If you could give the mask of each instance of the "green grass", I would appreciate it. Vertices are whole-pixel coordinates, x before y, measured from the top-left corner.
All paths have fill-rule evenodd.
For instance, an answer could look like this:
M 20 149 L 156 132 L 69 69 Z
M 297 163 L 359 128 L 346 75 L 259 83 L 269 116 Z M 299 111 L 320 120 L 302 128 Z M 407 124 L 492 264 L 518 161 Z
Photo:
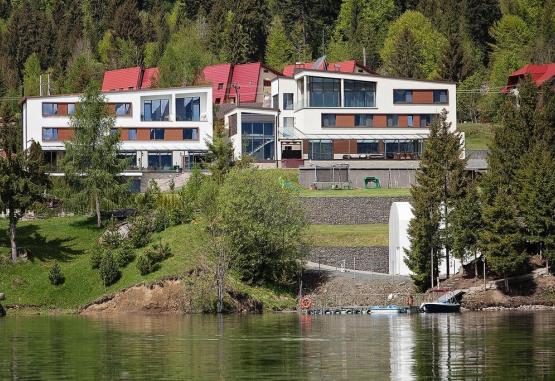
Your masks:
M 299 194 L 303 197 L 387 197 L 410 196 L 410 188 L 394 188 L 390 189 L 384 188 L 378 189 L 360 189 L 338 190 L 320 190 L 302 189 Z
M 388 224 L 364 224 L 362 225 L 311 225 L 307 233 L 310 244 L 314 246 L 349 247 L 372 246 L 388 246 Z
M 169 275 L 178 275 L 195 265 L 198 261 L 205 235 L 199 226 L 192 224 L 174 226 L 161 233 L 154 234 L 150 242 L 155 243 L 161 239 L 171 247 L 172 256 L 161 263 L 160 269 L 145 276 L 141 276 L 134 261 L 121 270 L 121 278 L 112 286 L 104 287 L 96 270 L 90 268 L 90 251 L 102 231 L 96 228 L 93 220 L 85 217 L 71 217 L 21 222 L 18 226 L 18 245 L 29 249 L 33 254 L 33 259 L 24 263 L 12 264 L 9 260 L 9 244 L 6 233 L 6 220 L 0 220 L 0 256 L 4 257 L 0 263 L 0 292 L 6 293 L 6 304 L 16 304 L 49 308 L 75 309 L 102 296 L 144 281 L 153 281 Z M 267 308 L 288 306 L 293 300 L 289 294 L 277 292 L 268 289 L 251 287 L 234 282 L 241 286 L 241 290 L 262 301 Z M 48 278 L 48 272 L 54 261 L 58 261 L 65 277 L 65 283 L 57 287 L 50 284 Z M 136 255 L 146 249 L 136 249 Z
M 482 150 L 487 149 L 493 137 L 493 124 L 469 123 L 458 123 L 458 128 L 461 132 L 465 132 L 465 141 L 466 149 L 473 150 Z

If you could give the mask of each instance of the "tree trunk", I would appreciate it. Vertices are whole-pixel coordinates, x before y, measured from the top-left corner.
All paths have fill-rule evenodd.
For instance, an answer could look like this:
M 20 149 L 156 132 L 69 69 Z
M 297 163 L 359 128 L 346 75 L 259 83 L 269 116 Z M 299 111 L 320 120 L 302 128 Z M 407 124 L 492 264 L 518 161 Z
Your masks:
M 13 262 L 17 261 L 18 255 L 17 255 L 16 234 L 16 223 L 14 215 L 13 217 L 10 210 L 9 234 L 10 237 L 11 251 L 12 260 Z
M 101 221 L 100 206 L 100 202 L 99 197 L 97 192 L 95 195 L 95 207 L 97 219 L 97 227 L 101 227 Z

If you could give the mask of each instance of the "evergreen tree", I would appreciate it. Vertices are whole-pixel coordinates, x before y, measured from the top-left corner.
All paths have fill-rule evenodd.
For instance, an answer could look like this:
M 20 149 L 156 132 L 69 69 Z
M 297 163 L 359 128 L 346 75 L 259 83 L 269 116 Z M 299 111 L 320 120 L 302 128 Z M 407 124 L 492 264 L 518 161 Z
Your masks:
M 395 40 L 395 45 L 396 47 L 392 54 L 391 59 L 392 62 L 396 62 L 396 65 L 390 69 L 389 74 L 404 78 L 423 78 L 422 67 L 424 63 L 424 58 L 422 54 L 422 50 L 420 45 L 409 28 L 404 28 Z
M 448 40 L 448 42 L 443 53 L 440 69 L 440 75 L 442 79 L 457 82 L 458 82 L 464 78 L 466 73 L 465 62 L 465 53 L 460 38 L 456 35 L 451 35 Z
M 8 121 L 0 129 L 0 147 L 6 155 L 0 155 L 0 210 L 8 216 L 8 228 L 12 259 L 15 263 L 17 259 L 16 227 L 18 222 L 30 208 L 42 200 L 42 196 L 49 184 L 49 180 L 44 170 L 43 163 L 43 154 L 39 143 L 33 142 L 27 150 L 22 150 L 16 122 Z
M 70 125 L 75 132 L 73 138 L 65 143 L 66 154 L 64 158 L 64 164 L 67 182 L 70 187 L 74 192 L 74 196 L 91 205 L 96 214 L 97 226 L 101 227 L 101 210 L 105 207 L 114 207 L 118 199 L 127 189 L 127 183 L 120 175 L 128 164 L 127 159 L 120 159 L 117 155 L 120 143 L 120 133 L 114 133 L 114 118 L 109 113 L 103 96 L 94 86 L 89 86 L 81 98 L 75 114 L 71 119 Z
M 307 36 L 303 26 L 302 22 L 298 22 L 293 26 L 293 30 L 291 32 L 291 39 L 293 46 L 293 55 L 292 62 L 310 62 L 312 59 L 312 49 L 307 39 Z
M 233 145 L 227 136 L 222 122 L 216 122 L 214 128 L 214 135 L 211 141 L 207 141 L 208 151 L 209 170 L 210 170 L 212 177 L 217 183 L 221 185 L 225 179 L 227 175 L 234 165 L 234 150 Z
M 123 4 L 116 9 L 112 25 L 114 30 L 115 36 L 119 37 L 125 40 L 132 40 L 136 45 L 141 46 L 144 42 L 144 34 L 142 21 L 139 15 L 137 0 L 124 0 Z
M 498 0 L 464 0 L 463 5 L 463 13 L 467 32 L 470 37 L 483 52 L 489 51 L 489 44 L 493 42 L 488 32 L 490 28 L 501 16 Z M 484 57 L 487 61 L 488 55 L 485 54 Z
M 437 276 L 441 248 L 445 249 L 445 260 L 448 265 L 450 260 L 449 256 L 453 240 L 451 228 L 452 215 L 456 205 L 463 196 L 464 186 L 464 174 L 465 160 L 461 159 L 462 149 L 460 137 L 458 133 L 451 131 L 451 124 L 446 121 L 447 113 L 445 109 L 440 116 L 430 125 L 430 134 L 421 158 L 421 162 L 416 177 L 416 184 L 411 189 L 413 216 L 408 229 L 411 245 L 406 262 L 413 273 L 412 277 L 416 287 L 423 291 L 430 286 L 431 270 Z M 434 255 L 434 269 L 431 268 L 431 255 Z M 447 266 L 447 274 L 449 277 L 449 266 Z
M 232 64 L 243 63 L 247 62 L 252 54 L 252 47 L 248 45 L 250 43 L 248 34 L 244 29 L 243 25 L 238 22 L 236 15 L 233 11 L 229 10 L 226 15 L 222 38 L 223 44 L 220 54 L 221 60 Z
M 272 22 L 268 36 L 266 47 L 266 57 L 265 62 L 271 67 L 279 71 L 282 71 L 284 66 L 292 61 L 293 51 L 293 47 L 288 38 L 287 37 L 281 18 L 277 15 Z
M 68 66 L 64 87 L 65 91 L 69 93 L 82 93 L 89 85 L 94 84 L 99 85 L 101 82 L 103 70 L 102 69 L 102 65 L 95 60 L 90 52 L 86 51 L 86 52 L 78 54 L 72 58 Z
M 40 80 L 41 70 L 39 58 L 37 54 L 33 52 L 26 61 L 24 67 L 24 79 L 23 83 L 25 96 L 35 96 L 40 95 Z

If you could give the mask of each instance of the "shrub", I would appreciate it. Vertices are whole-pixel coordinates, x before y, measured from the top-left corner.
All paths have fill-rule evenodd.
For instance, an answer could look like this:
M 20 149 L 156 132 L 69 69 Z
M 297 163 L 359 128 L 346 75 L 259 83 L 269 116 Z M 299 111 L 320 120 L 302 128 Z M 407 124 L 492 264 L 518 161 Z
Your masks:
M 145 275 L 154 271 L 159 267 L 158 263 L 170 257 L 171 255 L 171 250 L 168 244 L 163 244 L 161 241 L 160 244 L 156 244 L 151 247 L 138 257 L 137 262 L 137 267 L 142 275 Z
M 112 220 L 108 222 L 106 229 L 101 238 L 102 243 L 105 247 L 114 249 L 120 247 L 123 241 L 123 237 L 121 235 L 119 231 L 118 226 L 116 221 L 112 219 Z
M 64 283 L 65 279 L 61 270 L 61 268 L 57 262 L 55 262 L 53 266 L 50 268 L 48 276 L 51 284 L 56 286 L 61 284 Z
M 153 259 L 153 258 L 148 255 L 148 251 L 144 253 L 140 254 L 137 259 L 137 267 L 141 275 L 145 275 L 150 273 L 156 270 L 157 266 L 157 265 Z
M 150 242 L 150 235 L 152 231 L 152 225 L 148 219 L 144 216 L 140 215 L 131 219 L 129 223 L 129 233 L 128 238 L 131 245 L 135 248 L 143 247 Z
M 92 251 L 90 261 L 92 270 L 93 269 L 98 269 L 101 263 L 103 257 L 104 249 L 101 247 L 97 245 Z
M 116 262 L 113 255 L 110 251 L 106 251 L 102 258 L 99 269 L 100 276 L 105 286 L 111 285 L 117 281 L 120 277 L 120 273 Z
M 134 258 L 134 251 L 130 244 L 125 243 L 114 251 L 114 258 L 117 264 L 120 268 L 127 266 Z
M 171 220 L 170 215 L 165 209 L 159 208 L 155 210 L 154 214 L 153 223 L 153 227 L 154 231 L 158 232 L 162 232 L 163 231 L 170 226 L 171 226 Z

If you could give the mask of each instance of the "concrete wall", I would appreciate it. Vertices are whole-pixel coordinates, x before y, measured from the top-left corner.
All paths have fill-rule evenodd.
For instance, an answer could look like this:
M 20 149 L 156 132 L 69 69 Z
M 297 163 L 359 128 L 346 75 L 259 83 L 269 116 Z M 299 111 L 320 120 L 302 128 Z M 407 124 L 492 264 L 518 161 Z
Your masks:
M 341 268 L 344 260 L 345 262 L 345 268 L 383 273 L 389 273 L 389 256 L 387 247 L 311 247 L 309 255 L 309 260 L 313 262 Z
M 390 209 L 392 203 L 398 201 L 410 201 L 410 197 L 302 197 L 300 200 L 303 205 L 308 222 L 312 224 L 388 224 Z
M 358 188 L 364 188 L 364 177 L 371 176 L 379 178 L 382 188 L 408 188 L 416 182 L 416 167 L 414 168 L 349 168 L 349 179 L 352 183 L 353 187 Z M 308 189 L 315 181 L 315 172 L 313 168 L 306 167 L 299 170 L 299 183 Z M 321 173 L 325 171 L 318 169 Z

